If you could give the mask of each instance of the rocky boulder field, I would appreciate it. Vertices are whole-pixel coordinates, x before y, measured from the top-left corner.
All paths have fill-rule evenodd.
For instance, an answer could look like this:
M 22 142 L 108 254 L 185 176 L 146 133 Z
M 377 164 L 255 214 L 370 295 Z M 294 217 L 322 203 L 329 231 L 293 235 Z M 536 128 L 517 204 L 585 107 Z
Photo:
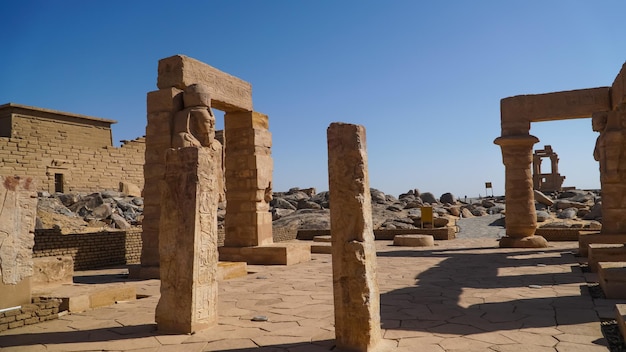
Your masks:
M 143 219 L 143 198 L 133 197 L 117 191 L 103 191 L 89 194 L 71 193 L 55 193 L 39 192 L 37 229 L 59 229 L 64 233 L 80 233 L 140 227 Z M 503 197 L 490 197 L 479 199 L 459 199 L 450 193 L 445 193 L 437 198 L 434 194 L 413 189 L 396 197 L 372 188 L 371 193 L 373 224 L 375 229 L 404 229 L 419 228 L 421 224 L 421 206 L 433 206 L 434 227 L 454 226 L 459 218 L 479 217 L 489 214 L 507 214 Z M 598 191 L 574 190 L 545 194 L 535 191 L 535 196 L 538 222 L 540 227 L 600 229 L 601 225 L 601 198 Z M 286 192 L 274 192 L 270 206 L 274 227 L 283 227 L 291 230 L 306 229 L 330 229 L 330 205 L 328 192 L 317 193 L 314 188 L 293 188 Z M 220 203 L 218 213 L 218 226 L 222 227 L 225 214 L 225 203 Z

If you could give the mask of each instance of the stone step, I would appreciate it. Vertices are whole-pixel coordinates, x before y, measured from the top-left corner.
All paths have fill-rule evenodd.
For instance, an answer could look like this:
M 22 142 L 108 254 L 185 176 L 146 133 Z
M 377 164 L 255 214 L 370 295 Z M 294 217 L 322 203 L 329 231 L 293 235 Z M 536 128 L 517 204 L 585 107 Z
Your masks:
M 617 304 L 616 307 L 616 318 L 618 325 L 620 331 L 625 342 L 626 340 L 626 304 Z
M 626 244 L 626 234 L 601 234 L 598 232 L 588 231 L 581 231 L 579 238 L 579 255 L 583 257 L 588 257 L 588 245 L 592 243 L 617 244 Z
M 301 242 L 281 242 L 262 246 L 250 247 L 227 247 L 223 246 L 218 248 L 220 261 L 241 261 L 251 265 L 291 265 L 303 262 L 310 261 L 311 257 L 310 244 Z
M 396 235 L 393 240 L 394 247 L 395 246 L 420 247 L 434 246 L 434 240 L 433 236 L 429 235 Z
M 626 299 L 626 262 L 598 262 L 598 281 L 607 299 Z
M 36 297 L 61 299 L 62 302 L 59 310 L 62 311 L 66 310 L 72 313 L 81 312 L 91 309 L 112 305 L 120 301 L 128 301 L 135 300 L 137 296 L 135 285 L 126 283 L 111 283 L 107 284 L 79 285 L 73 284 L 54 287 L 42 288 L 42 291 L 33 291 L 32 295 Z
M 326 254 L 331 254 L 332 250 L 332 247 L 331 243 L 321 242 L 317 242 L 319 243 L 312 244 L 311 247 L 311 253 Z
M 590 243 L 588 246 L 588 265 L 592 272 L 598 272 L 598 262 L 613 262 L 626 261 L 626 247 L 621 244 Z
M 321 236 L 317 236 L 313 237 L 313 242 L 331 242 L 331 240 L 332 240 L 330 235 L 319 235 Z

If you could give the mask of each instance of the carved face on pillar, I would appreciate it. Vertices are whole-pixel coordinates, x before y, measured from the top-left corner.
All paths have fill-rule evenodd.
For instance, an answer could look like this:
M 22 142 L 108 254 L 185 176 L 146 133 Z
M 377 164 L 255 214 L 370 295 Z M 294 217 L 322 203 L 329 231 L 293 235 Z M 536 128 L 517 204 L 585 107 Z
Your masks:
M 187 87 L 183 93 L 183 99 L 185 108 L 174 116 L 174 132 L 172 138 L 172 147 L 176 148 L 180 147 L 199 146 L 209 147 L 213 141 L 215 136 L 215 118 L 210 108 L 211 100 L 209 91 L 206 86 L 199 84 L 194 84 Z

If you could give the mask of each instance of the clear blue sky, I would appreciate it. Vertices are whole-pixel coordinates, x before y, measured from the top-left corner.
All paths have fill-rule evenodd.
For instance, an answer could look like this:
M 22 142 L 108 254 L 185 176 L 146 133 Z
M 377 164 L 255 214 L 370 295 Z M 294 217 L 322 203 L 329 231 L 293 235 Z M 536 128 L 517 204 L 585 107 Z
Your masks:
M 116 141 L 144 136 L 146 121 L 146 92 L 156 90 L 157 60 L 179 53 L 190 56 L 252 83 L 255 110 L 269 115 L 274 144 L 274 189 L 281 192 L 291 187 L 315 187 L 320 191 L 328 189 L 326 129 L 334 121 L 362 124 L 367 128 L 370 185 L 394 196 L 413 188 L 432 192 L 437 196 L 449 191 L 458 196 L 485 194 L 484 182 L 492 181 L 495 195 L 504 193 L 504 168 L 499 147 L 492 143 L 500 134 L 499 100 L 505 97 L 611 85 L 626 58 L 625 0 L 582 0 L 382 1 L 353 0 L 279 1 L 52 1 L 5 1 L 0 4 L 0 43 L 0 104 L 11 102 L 117 120 L 112 130 Z M 598 164 L 591 157 L 596 137 L 589 119 L 533 124 L 530 132 L 541 139 L 536 148 L 551 144 L 560 157 L 560 173 L 566 176 L 565 186 L 599 188 Z

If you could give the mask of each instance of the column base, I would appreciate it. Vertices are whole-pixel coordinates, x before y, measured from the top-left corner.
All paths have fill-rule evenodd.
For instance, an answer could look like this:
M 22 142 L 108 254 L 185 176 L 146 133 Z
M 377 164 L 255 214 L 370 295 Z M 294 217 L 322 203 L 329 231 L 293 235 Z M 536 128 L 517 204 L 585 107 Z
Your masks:
M 275 243 L 270 245 L 251 247 L 218 247 L 220 261 L 241 261 L 253 265 L 291 265 L 311 260 L 311 253 L 310 244 L 298 243 Z
M 520 238 L 515 238 L 506 236 L 501 238 L 499 242 L 499 247 L 504 248 L 548 248 L 548 243 L 546 239 L 540 236 L 532 236 Z

